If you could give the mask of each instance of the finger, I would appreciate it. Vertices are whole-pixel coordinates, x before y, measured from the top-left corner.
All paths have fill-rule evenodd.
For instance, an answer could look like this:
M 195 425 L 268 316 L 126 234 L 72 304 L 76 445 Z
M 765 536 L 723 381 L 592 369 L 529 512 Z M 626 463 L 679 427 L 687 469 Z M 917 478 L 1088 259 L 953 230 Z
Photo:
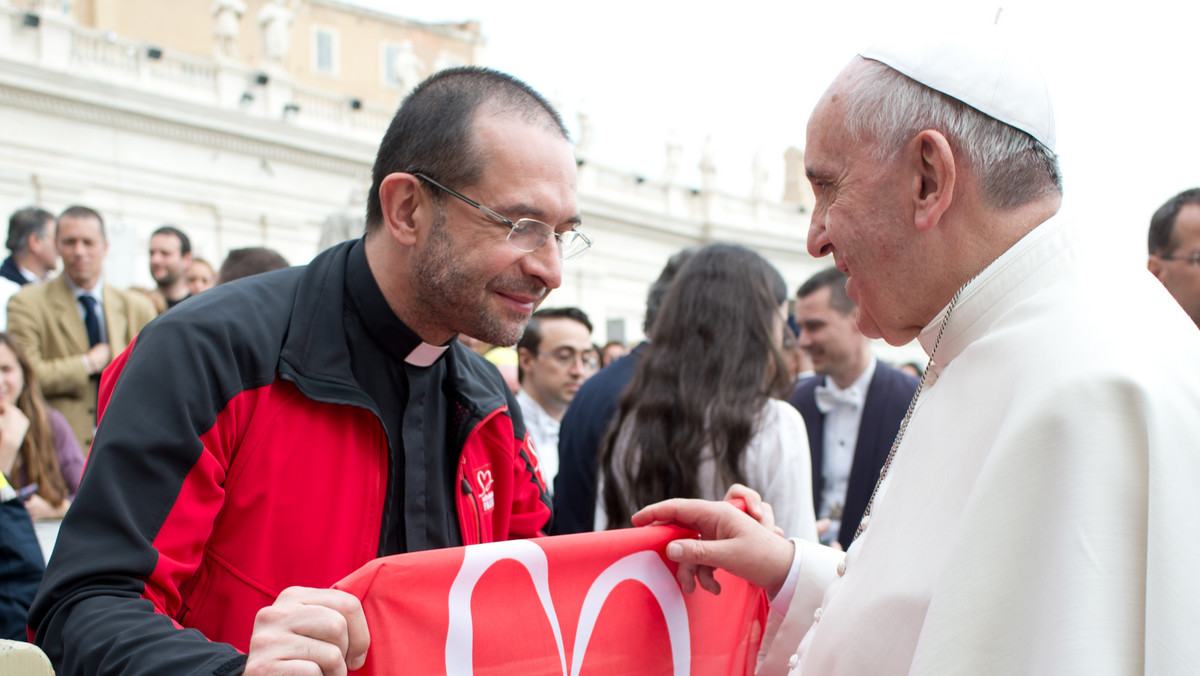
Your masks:
M 767 502 L 760 502 L 758 506 L 760 514 L 757 519 L 763 526 L 771 530 L 776 530 L 776 523 L 772 505 Z
M 354 668 L 363 662 L 370 642 L 369 628 L 359 599 L 341 590 L 292 587 L 281 593 L 277 602 L 283 604 L 296 604 L 336 613 L 337 619 L 321 614 L 328 624 L 307 625 L 305 630 L 298 628 L 294 629 L 297 633 L 333 643 L 341 650 L 347 664 Z
M 716 535 L 716 527 L 722 515 L 740 512 L 727 503 L 688 499 L 672 499 L 648 506 L 633 515 L 632 521 L 635 526 L 670 523 L 677 524 L 698 532 L 704 537 L 711 538 Z
M 672 542 L 667 549 L 668 557 L 683 564 L 692 564 L 698 566 L 721 567 L 727 561 L 729 554 L 729 541 L 713 541 L 685 539 Z
M 311 661 L 305 660 L 284 660 L 273 664 L 274 673 L 300 676 L 327 676 L 319 665 Z
M 721 584 L 715 580 L 715 572 L 713 568 L 705 566 L 700 566 L 697 572 L 697 580 L 702 588 L 715 595 L 719 595 L 721 591 Z
M 695 591 L 696 584 L 695 577 L 698 567 L 693 564 L 681 563 L 677 566 L 676 577 L 682 590 L 686 593 L 690 594 Z
M 317 674 L 323 676 L 345 676 L 346 664 L 341 648 L 325 640 L 312 638 L 306 634 L 315 633 L 307 623 L 314 614 L 338 615 L 331 610 L 294 604 L 267 606 L 258 612 L 251 638 L 245 673 L 249 676 L 263 674 Z

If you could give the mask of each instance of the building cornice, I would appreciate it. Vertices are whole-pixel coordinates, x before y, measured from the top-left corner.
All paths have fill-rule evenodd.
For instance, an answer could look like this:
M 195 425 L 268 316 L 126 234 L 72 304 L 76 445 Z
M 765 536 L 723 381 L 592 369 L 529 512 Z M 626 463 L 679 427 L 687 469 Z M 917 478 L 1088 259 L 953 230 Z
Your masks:
M 343 13 L 362 17 L 366 19 L 408 28 L 418 31 L 429 33 L 483 47 L 486 41 L 480 30 L 480 24 L 476 21 L 468 21 L 460 23 L 427 23 L 395 15 L 390 13 L 336 0 L 307 0 L 307 4 L 317 7 L 324 7 Z
M 0 105 L 189 143 L 340 174 L 358 176 L 374 162 L 375 145 L 294 127 L 286 123 L 248 116 L 240 112 L 187 102 L 109 83 L 103 83 L 0 59 Z

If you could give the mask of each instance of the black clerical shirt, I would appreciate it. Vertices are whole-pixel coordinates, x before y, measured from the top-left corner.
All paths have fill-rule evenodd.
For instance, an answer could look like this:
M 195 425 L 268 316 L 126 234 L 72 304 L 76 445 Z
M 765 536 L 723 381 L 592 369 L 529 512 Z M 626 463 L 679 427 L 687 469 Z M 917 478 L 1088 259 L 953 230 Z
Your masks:
M 393 313 L 370 271 L 361 239 L 349 254 L 345 283 L 346 300 L 343 321 L 354 376 L 361 388 L 372 398 L 388 438 L 389 458 L 388 497 L 382 524 L 380 556 L 462 545 L 455 498 L 458 449 L 448 449 L 449 402 L 446 394 L 448 350 L 424 368 L 405 361 L 429 362 L 420 358 L 434 351 Z

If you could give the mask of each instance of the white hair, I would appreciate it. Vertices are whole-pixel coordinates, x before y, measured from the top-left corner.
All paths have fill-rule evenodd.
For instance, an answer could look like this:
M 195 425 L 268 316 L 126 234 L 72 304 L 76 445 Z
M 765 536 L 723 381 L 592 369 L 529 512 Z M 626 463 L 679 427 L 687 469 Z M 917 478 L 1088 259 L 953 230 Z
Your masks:
M 1005 209 L 1023 205 L 1051 193 L 1062 194 L 1062 179 L 1056 154 L 1029 134 L 990 117 L 958 100 L 926 86 L 877 61 L 859 58 L 860 67 L 845 92 L 845 126 L 855 140 L 873 139 L 876 143 L 875 156 L 881 160 L 891 160 L 919 132 L 928 129 L 939 131 L 946 137 L 956 155 L 965 157 L 978 181 L 983 199 L 994 208 Z

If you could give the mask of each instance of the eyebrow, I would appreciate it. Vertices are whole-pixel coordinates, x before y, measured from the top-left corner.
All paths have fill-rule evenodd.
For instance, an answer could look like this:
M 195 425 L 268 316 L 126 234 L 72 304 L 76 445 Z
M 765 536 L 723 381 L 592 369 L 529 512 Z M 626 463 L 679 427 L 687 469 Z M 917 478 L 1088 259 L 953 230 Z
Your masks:
M 513 221 L 523 218 L 529 218 L 545 222 L 548 215 L 544 210 L 537 206 L 524 203 L 517 203 L 517 204 L 505 207 L 502 209 L 496 209 L 497 212 L 503 214 L 520 214 L 522 215 L 512 219 Z M 582 219 L 578 213 L 562 222 L 573 225 L 581 225 Z

